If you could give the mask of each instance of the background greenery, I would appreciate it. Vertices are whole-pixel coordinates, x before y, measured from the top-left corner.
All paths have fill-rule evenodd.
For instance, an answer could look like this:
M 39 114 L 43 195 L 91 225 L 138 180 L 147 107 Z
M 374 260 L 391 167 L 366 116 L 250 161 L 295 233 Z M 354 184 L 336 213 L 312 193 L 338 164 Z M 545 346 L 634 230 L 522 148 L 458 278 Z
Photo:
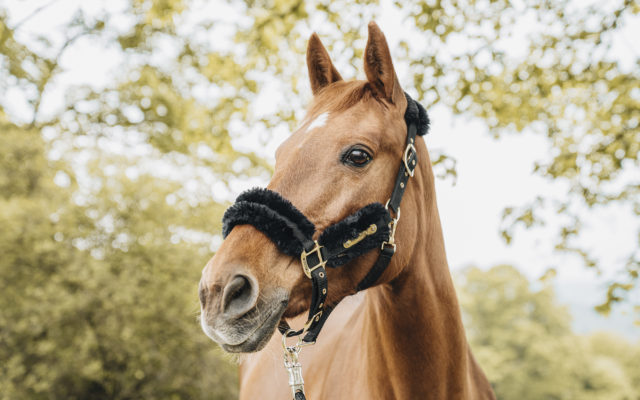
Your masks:
M 208 3 L 196 0 L 124 0 L 103 12 L 88 13 L 81 6 L 52 36 L 29 34 L 28 21 L 57 7 L 55 0 L 41 6 L 23 20 L 11 19 L 11 7 L 0 2 L 0 269 L 0 399 L 224 399 L 236 397 L 236 369 L 199 330 L 196 287 L 201 269 L 219 241 L 220 216 L 236 182 L 269 177 L 271 165 L 233 141 L 248 136 L 263 144 L 271 139 L 258 132 L 278 132 L 294 126 L 308 92 L 304 61 L 307 25 L 322 20 L 322 36 L 350 77 L 360 64 L 363 26 L 381 12 L 377 2 L 275 0 Z M 629 0 L 589 6 L 561 0 L 505 1 L 398 1 L 394 5 L 417 40 L 403 41 L 393 56 L 408 64 L 417 96 L 426 107 L 442 103 L 459 114 L 483 118 L 493 135 L 518 134 L 526 129 L 549 137 L 551 159 L 535 167 L 542 177 L 567 182 L 568 191 L 562 200 L 541 197 L 505 210 L 502 236 L 509 242 L 520 228 L 542 225 L 548 212 L 564 215 L 554 240 L 559 251 L 577 253 L 589 268 L 599 268 L 599 260 L 577 240 L 582 230 L 578 211 L 619 204 L 640 216 L 638 157 L 640 149 L 640 62 L 626 70 L 610 55 L 618 31 L 640 12 L 640 4 Z M 640 399 L 640 346 L 606 334 L 580 336 L 571 332 L 569 313 L 556 303 L 550 283 L 553 273 L 531 283 L 513 267 L 498 266 L 488 270 L 469 268 L 457 277 L 470 343 L 501 399 Z M 118 73 L 92 85 L 64 75 L 63 58 L 81 41 L 99 43 L 119 59 Z M 605 313 L 638 285 L 640 254 L 636 249 L 618 267 L 620 280 L 611 284 L 599 310 Z M 515 56 L 504 51 L 500 39 L 517 34 L 519 18 L 525 14 L 537 21 L 525 36 L 525 55 Z M 281 95 L 265 113 L 255 106 L 262 92 L 274 88 L 273 82 L 282 82 Z M 439 176 L 455 174 L 455 163 L 445 154 L 433 155 Z M 468 44 L 461 50 L 452 43 L 462 40 Z

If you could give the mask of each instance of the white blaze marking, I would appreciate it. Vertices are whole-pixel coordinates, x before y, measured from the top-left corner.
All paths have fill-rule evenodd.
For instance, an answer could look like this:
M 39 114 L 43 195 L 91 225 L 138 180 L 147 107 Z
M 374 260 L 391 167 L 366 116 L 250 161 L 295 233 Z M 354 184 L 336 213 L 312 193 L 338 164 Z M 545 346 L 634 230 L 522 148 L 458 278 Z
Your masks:
M 307 132 L 312 130 L 313 129 L 324 126 L 326 123 L 328 119 L 329 114 L 330 113 L 326 112 L 321 114 L 313 120 L 310 124 L 307 129 Z

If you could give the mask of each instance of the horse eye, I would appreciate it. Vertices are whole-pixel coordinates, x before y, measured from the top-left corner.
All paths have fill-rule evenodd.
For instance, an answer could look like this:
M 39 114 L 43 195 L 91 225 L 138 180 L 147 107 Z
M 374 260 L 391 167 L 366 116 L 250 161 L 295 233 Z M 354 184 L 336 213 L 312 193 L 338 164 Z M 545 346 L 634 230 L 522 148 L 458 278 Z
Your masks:
M 363 167 L 371 161 L 372 157 L 363 149 L 356 148 L 348 151 L 343 158 L 343 163 L 351 165 L 357 167 Z

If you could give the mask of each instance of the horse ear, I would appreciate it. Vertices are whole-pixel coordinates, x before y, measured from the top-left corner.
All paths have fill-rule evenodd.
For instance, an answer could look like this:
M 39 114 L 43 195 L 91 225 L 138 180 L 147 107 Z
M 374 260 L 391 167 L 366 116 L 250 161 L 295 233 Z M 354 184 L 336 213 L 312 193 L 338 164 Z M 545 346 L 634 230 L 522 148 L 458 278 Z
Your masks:
M 372 21 L 368 25 L 368 31 L 369 35 L 365 51 L 364 66 L 367 79 L 378 94 L 390 102 L 395 103 L 401 99 L 404 99 L 404 94 L 397 77 L 394 69 L 388 45 L 384 35 L 376 23 Z
M 334 66 L 327 51 L 321 42 L 317 34 L 313 33 L 309 40 L 307 50 L 307 63 L 312 92 L 315 95 L 324 87 L 334 82 L 342 80 L 342 78 Z

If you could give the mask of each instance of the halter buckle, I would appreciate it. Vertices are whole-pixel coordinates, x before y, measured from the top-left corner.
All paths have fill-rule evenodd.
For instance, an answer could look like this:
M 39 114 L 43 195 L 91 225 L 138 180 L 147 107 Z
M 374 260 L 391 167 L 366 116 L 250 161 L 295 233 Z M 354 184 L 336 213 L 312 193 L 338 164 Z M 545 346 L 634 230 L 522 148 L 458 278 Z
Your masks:
M 307 252 L 307 251 L 303 250 L 301 254 L 301 260 L 303 271 L 308 278 L 311 279 L 311 273 L 318 268 L 326 266 L 326 261 L 322 257 L 321 248 L 324 246 L 319 245 L 317 241 L 314 241 L 315 245 L 314 248 Z M 307 259 L 308 256 L 314 254 L 312 253 L 317 253 L 318 260 L 318 264 L 311 267 L 309 267 Z
M 306 333 L 314 322 L 318 322 L 324 311 L 320 310 L 307 321 L 304 325 L 302 333 L 300 335 L 300 341 L 298 344 L 299 346 L 302 342 L 303 344 L 302 338 Z M 316 342 L 311 342 L 311 344 L 312 344 Z
M 414 159 L 413 166 L 413 167 L 410 166 L 409 161 L 412 155 L 418 154 L 417 153 L 416 149 L 413 143 L 409 143 L 406 147 L 404 152 L 403 159 L 404 166 L 410 177 L 414 177 L 415 167 L 415 161 Z

